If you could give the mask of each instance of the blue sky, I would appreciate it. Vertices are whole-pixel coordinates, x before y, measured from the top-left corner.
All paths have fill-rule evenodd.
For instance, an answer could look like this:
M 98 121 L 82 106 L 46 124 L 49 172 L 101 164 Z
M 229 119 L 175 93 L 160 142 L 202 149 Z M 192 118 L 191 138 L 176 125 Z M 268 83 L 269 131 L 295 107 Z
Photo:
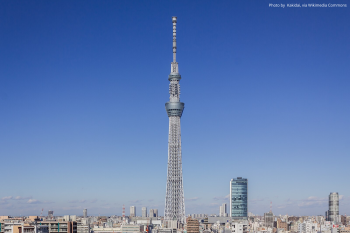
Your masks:
M 0 148 L 1 164 L 0 215 L 39 215 L 42 209 L 55 211 L 55 215 L 80 214 L 85 207 L 91 215 L 121 214 L 123 203 L 129 213 L 129 206 L 135 205 L 140 215 L 142 206 L 159 209 L 163 213 L 166 181 L 168 121 L 164 106 L 168 99 L 168 77 L 172 55 L 172 33 L 171 16 L 178 16 L 178 59 L 181 76 L 181 100 L 186 103 L 182 123 L 183 167 L 186 213 L 219 213 L 219 205 L 228 201 L 230 179 L 239 176 L 249 178 L 249 211 L 259 215 L 267 211 L 272 200 L 275 214 L 306 215 L 325 214 L 328 194 L 335 191 L 342 195 L 340 214 L 350 213 L 350 188 L 348 184 L 348 175 L 350 160 L 350 80 L 350 8 L 269 8 L 266 0 L 228 1 L 194 1 L 0 1 L 0 107 Z M 348 3 L 343 0 L 331 1 L 331 3 Z

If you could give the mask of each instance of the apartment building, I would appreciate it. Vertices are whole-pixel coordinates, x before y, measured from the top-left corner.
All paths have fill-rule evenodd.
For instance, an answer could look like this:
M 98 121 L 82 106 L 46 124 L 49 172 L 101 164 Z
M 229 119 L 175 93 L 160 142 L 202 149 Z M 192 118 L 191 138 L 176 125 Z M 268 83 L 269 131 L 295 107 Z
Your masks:
M 73 221 L 43 221 L 39 223 L 44 226 L 48 226 L 49 232 L 50 233 L 77 233 L 77 222 Z
M 199 221 L 196 219 L 194 219 L 190 217 L 189 216 L 186 220 L 187 225 L 186 226 L 187 233 L 199 233 Z

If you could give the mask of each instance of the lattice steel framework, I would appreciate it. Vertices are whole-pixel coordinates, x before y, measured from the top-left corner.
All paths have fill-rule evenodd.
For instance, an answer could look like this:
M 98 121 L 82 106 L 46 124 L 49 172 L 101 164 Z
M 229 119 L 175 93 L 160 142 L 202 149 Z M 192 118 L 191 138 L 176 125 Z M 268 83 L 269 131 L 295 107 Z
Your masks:
M 173 27 L 173 61 L 171 64 L 171 72 L 169 76 L 169 80 L 170 82 L 169 87 L 170 101 L 165 104 L 166 109 L 169 119 L 169 127 L 168 150 L 168 160 L 167 183 L 166 187 L 165 210 L 164 217 L 165 215 L 165 220 L 175 220 L 185 223 L 185 209 L 183 185 L 182 166 L 181 141 L 181 130 L 180 119 L 182 115 L 184 107 L 184 103 L 180 102 L 180 86 L 179 82 L 181 78 L 178 69 L 178 64 L 176 61 L 176 29 L 177 17 L 172 17 Z

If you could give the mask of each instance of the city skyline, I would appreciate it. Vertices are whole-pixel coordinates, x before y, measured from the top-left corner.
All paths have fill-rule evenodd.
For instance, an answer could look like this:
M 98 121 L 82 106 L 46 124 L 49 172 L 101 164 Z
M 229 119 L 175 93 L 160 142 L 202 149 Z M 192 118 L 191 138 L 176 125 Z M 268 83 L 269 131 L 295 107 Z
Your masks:
M 104 215 L 121 214 L 123 206 L 135 206 L 139 214 L 143 206 L 163 212 L 166 180 L 168 120 L 164 115 L 164 102 L 168 97 L 167 89 L 172 36 L 168 18 L 177 15 L 182 25 L 178 35 L 178 55 L 181 65 L 183 97 L 186 101 L 186 113 L 181 120 L 184 182 L 186 213 L 219 213 L 219 206 L 228 202 L 229 189 L 228 181 L 235 177 L 249 178 L 249 211 L 261 215 L 269 210 L 271 200 L 274 214 L 306 215 L 323 215 L 328 209 L 328 196 L 330 192 L 339 192 L 339 213 L 350 213 L 350 189 L 347 185 L 347 170 L 350 159 L 350 114 L 349 103 L 350 95 L 349 38 L 350 18 L 349 9 L 273 9 L 268 7 L 268 0 L 240 2 L 224 1 L 217 3 L 207 1 L 179 2 L 175 5 L 161 1 L 132 3 L 128 1 L 98 3 L 90 1 L 58 2 L 51 1 L 19 2 L 0 1 L 0 28 L 5 36 L 0 38 L 0 103 L 2 110 L 0 125 L 0 155 L 4 177 L 0 194 L 0 215 L 39 215 L 41 210 L 54 210 L 55 215 L 66 214 L 81 214 L 86 207 L 89 215 Z M 337 179 L 326 174 L 331 165 L 336 166 Z M 35 187 L 37 183 L 48 184 L 44 190 Z

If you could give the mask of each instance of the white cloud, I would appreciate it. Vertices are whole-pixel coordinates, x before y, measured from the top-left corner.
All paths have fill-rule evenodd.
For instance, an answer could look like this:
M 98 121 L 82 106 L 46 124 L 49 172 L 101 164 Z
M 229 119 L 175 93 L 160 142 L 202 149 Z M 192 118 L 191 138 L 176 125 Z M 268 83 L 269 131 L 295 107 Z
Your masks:
M 260 202 L 266 200 L 263 198 L 258 198 L 256 199 L 252 199 L 248 201 L 252 203 Z
M 130 203 L 139 204 L 140 204 L 142 200 L 137 200 L 139 199 L 135 200 L 129 201 Z
M 304 200 L 301 200 L 300 204 L 299 202 L 298 205 L 300 207 L 310 207 L 321 206 L 326 204 L 328 199 L 326 197 L 322 198 L 314 196 L 311 196 L 306 199 Z
M 223 197 L 221 196 L 212 198 L 215 200 L 222 200 L 226 201 L 229 200 L 229 194 Z
M 15 197 L 11 196 L 7 196 L 0 199 L 3 200 L 26 200 L 31 199 L 31 197 L 27 197 L 17 196 Z
M 193 197 L 195 198 L 189 198 L 185 200 L 187 201 L 195 201 L 199 199 L 199 197 Z
M 31 197 L 25 197 L 17 196 L 13 199 L 18 200 L 24 200 L 31 199 Z
M 89 200 L 81 199 L 83 200 L 74 200 L 68 202 L 70 203 L 95 203 L 99 200 L 95 199 Z
M 321 201 L 324 202 L 322 201 L 327 201 L 327 198 L 320 198 L 315 196 L 311 196 L 306 199 L 309 201 L 319 201 L 317 202 Z
M 38 200 L 34 199 L 30 199 L 26 202 L 29 204 L 39 204 L 40 202 Z

